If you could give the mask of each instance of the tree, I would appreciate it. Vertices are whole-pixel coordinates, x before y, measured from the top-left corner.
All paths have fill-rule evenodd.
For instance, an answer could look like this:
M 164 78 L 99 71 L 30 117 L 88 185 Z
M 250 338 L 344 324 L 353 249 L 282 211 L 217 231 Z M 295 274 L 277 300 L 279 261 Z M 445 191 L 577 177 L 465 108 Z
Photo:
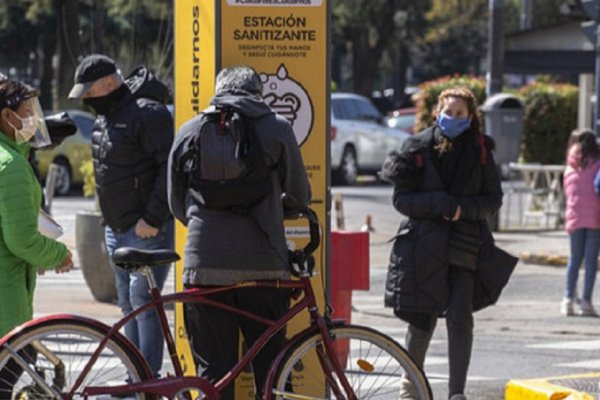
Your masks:
M 104 53 L 114 58 L 126 74 L 135 65 L 146 64 L 162 78 L 171 78 L 173 67 L 173 0 L 106 0 L 102 1 L 86 0 L 38 0 L 22 1 L 0 0 L 0 69 L 7 72 L 16 79 L 24 80 L 40 88 L 42 104 L 46 110 L 66 107 L 66 97 L 73 83 L 74 70 L 82 56 L 96 52 Z M 54 67 L 53 59 L 59 60 Z
M 417 43 L 419 47 L 422 60 L 418 73 L 420 80 L 432 79 L 443 75 L 460 74 L 469 74 L 480 75 L 482 71 L 482 61 L 486 55 L 488 0 L 433 0 L 431 8 L 425 17 L 427 26 L 427 31 L 423 40 Z
M 334 61 L 334 68 L 337 64 L 339 55 L 349 53 L 351 57 L 353 91 L 369 96 L 378 83 L 380 84 L 386 72 L 390 72 L 397 77 L 396 85 L 403 93 L 407 67 L 410 61 L 409 53 L 407 44 L 413 40 L 413 36 L 422 30 L 422 15 L 428 7 L 429 0 L 418 1 L 404 0 L 334 0 L 332 8 L 333 19 Z M 338 77 L 338 73 L 334 69 L 334 77 Z M 386 59 L 392 61 L 385 64 Z

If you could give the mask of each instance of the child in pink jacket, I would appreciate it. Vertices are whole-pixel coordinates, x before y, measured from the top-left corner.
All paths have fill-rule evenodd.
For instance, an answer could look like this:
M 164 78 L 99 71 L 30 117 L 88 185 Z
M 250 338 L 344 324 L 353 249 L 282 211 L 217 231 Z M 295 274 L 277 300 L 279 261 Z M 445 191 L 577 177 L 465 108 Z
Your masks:
M 597 261 L 600 248 L 600 198 L 594 188 L 594 180 L 600 168 L 600 151 L 594 134 L 590 129 L 574 130 L 568 142 L 567 153 L 567 166 L 563 176 L 564 190 L 566 198 L 565 224 L 570 240 L 570 255 L 566 273 L 566 285 L 565 296 L 561 303 L 560 313 L 567 316 L 576 315 L 575 305 L 579 305 L 577 314 L 585 316 L 598 316 L 592 304 L 592 297 L 597 268 Z M 585 278 L 582 299 L 576 299 L 578 274 L 583 260 L 585 267 Z

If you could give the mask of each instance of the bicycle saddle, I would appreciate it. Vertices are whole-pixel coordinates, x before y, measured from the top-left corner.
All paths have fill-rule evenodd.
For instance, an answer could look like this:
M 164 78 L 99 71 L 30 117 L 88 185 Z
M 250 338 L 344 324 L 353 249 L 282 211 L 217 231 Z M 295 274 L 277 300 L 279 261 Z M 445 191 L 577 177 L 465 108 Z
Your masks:
M 115 250 L 112 257 L 113 262 L 118 266 L 125 269 L 134 269 L 138 267 L 159 265 L 171 263 L 180 259 L 179 255 L 175 251 L 163 249 L 157 250 L 145 250 L 128 247 L 122 247 Z

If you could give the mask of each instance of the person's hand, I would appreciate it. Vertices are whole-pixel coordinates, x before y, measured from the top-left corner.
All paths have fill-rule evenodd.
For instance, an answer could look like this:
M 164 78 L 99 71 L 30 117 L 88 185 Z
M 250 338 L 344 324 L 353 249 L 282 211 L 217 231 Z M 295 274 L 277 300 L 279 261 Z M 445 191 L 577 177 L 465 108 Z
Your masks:
M 452 221 L 456 221 L 460 219 L 461 213 L 461 209 L 460 205 L 458 205 L 454 215 L 452 219 Z
M 452 221 L 456 221 L 460 219 L 461 213 L 461 209 L 460 205 L 458 205 L 452 218 L 448 217 L 444 217 L 445 220 Z
M 150 225 L 142 218 L 140 218 L 137 222 L 135 228 L 135 232 L 137 236 L 144 239 L 151 238 L 157 235 L 159 231 L 159 229 L 154 227 Z
M 68 250 L 67 256 L 65 258 L 61 264 L 61 265 L 55 268 L 55 272 L 58 273 L 64 273 L 69 272 L 72 268 L 73 266 L 72 255 L 71 251 Z

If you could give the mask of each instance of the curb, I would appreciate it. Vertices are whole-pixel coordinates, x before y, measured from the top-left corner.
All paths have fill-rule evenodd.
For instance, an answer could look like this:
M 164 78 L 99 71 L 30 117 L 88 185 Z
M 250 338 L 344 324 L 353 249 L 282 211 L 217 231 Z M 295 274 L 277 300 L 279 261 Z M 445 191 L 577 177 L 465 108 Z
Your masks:
M 600 373 L 587 373 L 589 374 L 571 375 L 566 376 L 525 380 L 512 380 L 507 383 L 505 391 L 505 400 L 558 400 L 562 399 L 569 400 L 595 400 L 600 392 Z
M 563 267 L 567 265 L 568 261 L 568 256 L 564 255 L 551 255 L 539 253 L 526 252 L 522 252 L 518 255 L 520 260 L 527 264 L 533 264 L 555 266 Z M 600 258 L 598 264 L 598 268 L 600 271 Z
M 527 264 L 533 264 L 555 266 L 566 266 L 568 261 L 568 256 L 564 255 L 552 255 L 540 253 L 523 252 L 518 255 L 520 260 Z

